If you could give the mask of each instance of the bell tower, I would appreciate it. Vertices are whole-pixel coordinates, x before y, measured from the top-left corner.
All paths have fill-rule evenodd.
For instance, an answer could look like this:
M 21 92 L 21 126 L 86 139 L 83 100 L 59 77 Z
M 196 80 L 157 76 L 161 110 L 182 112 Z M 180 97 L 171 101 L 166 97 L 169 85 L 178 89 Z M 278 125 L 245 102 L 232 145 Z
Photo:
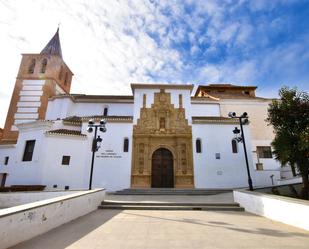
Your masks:
M 22 54 L 22 58 L 11 100 L 2 136 L 1 143 L 15 143 L 18 137 L 18 130 L 16 124 L 45 119 L 46 112 L 49 98 L 59 94 L 69 94 L 70 92 L 71 84 L 73 73 L 63 60 L 59 36 L 59 27 L 55 34 L 39 54 Z

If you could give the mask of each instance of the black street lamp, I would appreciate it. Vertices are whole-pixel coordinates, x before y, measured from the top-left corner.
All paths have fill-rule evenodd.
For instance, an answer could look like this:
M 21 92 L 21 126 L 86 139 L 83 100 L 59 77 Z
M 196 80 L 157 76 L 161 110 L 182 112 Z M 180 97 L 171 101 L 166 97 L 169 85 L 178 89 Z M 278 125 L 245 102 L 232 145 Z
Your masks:
M 229 112 L 228 116 L 231 118 L 235 118 L 239 119 L 239 122 L 241 130 L 239 130 L 236 126 L 234 130 L 233 129 L 233 134 L 234 132 L 236 138 L 235 138 L 238 143 L 240 142 L 244 143 L 243 144 L 244 151 L 246 164 L 248 179 L 248 183 L 250 191 L 253 191 L 253 186 L 251 177 L 250 172 L 249 166 L 247 153 L 244 134 L 243 127 L 243 125 L 248 124 L 249 120 L 247 119 L 249 118 L 247 113 L 245 111 L 241 116 L 237 116 L 235 112 Z M 241 137 L 238 137 L 238 135 L 241 131 Z
M 95 124 L 93 120 L 89 120 L 88 125 L 87 131 L 90 133 L 92 133 L 94 128 L 95 131 L 92 143 L 92 149 L 91 147 L 92 155 L 91 168 L 90 175 L 89 186 L 89 190 L 93 189 L 92 188 L 92 184 L 93 170 L 95 154 L 98 150 L 100 147 L 103 140 L 102 139 L 100 136 L 97 136 L 97 129 L 99 128 L 100 131 L 104 133 L 105 131 L 106 133 L 106 126 L 105 128 L 106 121 L 103 119 L 101 119 L 99 124 Z

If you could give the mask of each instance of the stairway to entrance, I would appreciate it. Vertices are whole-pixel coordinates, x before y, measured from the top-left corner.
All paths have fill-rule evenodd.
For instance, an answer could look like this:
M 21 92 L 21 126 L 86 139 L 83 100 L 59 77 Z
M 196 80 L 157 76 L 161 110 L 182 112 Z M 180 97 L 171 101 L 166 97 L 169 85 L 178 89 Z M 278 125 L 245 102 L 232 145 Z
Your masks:
M 211 211 L 243 211 L 245 210 L 236 203 L 190 203 L 168 202 L 129 202 L 107 201 L 103 201 L 98 208 L 101 209 L 107 209 L 130 210 L 177 210 L 181 211 L 186 210 L 193 210 L 200 211 L 198 210 Z
M 200 196 L 207 195 L 214 195 L 223 193 L 227 193 L 233 191 L 230 189 L 185 189 L 165 188 L 159 188 L 139 189 L 133 189 L 129 188 L 131 189 L 125 189 L 112 193 L 115 195 L 202 195 Z
M 178 211 L 188 210 L 222 211 L 244 211 L 244 209 L 234 202 L 232 191 L 228 190 L 190 189 L 160 189 L 156 188 L 154 189 L 126 189 L 112 193 L 114 194 L 109 193 L 99 207 L 99 209 L 133 210 L 173 210 Z

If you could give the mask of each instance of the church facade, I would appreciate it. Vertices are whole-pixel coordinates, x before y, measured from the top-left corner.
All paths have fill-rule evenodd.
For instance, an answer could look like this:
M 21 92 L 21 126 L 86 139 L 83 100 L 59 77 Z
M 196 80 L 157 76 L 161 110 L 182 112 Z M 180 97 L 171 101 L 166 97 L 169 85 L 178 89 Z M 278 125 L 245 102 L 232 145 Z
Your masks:
M 282 170 L 280 164 L 273 159 L 270 144 L 273 138 L 272 128 L 266 124 L 265 120 L 270 99 L 256 97 L 255 93 L 256 87 L 221 84 L 200 85 L 194 92 L 194 85 L 174 84 L 131 84 L 132 95 L 124 96 L 71 94 L 70 90 L 73 74 L 63 60 L 58 31 L 40 54 L 23 54 L 4 129 L 0 133 L 0 172 L 2 186 L 17 185 L 46 185 L 46 189 L 83 189 L 88 187 L 89 181 L 92 155 L 91 148 L 94 134 L 87 132 L 89 119 L 97 123 L 102 119 L 106 120 L 106 132 L 97 131 L 103 143 L 95 154 L 93 176 L 93 186 L 105 188 L 110 191 L 128 188 L 233 188 L 246 187 L 248 183 L 243 144 L 236 141 L 233 131 L 239 124 L 239 120 L 227 117 L 228 112 L 234 111 L 240 114 L 247 112 L 249 116 L 249 123 L 244 126 L 244 131 L 250 171 L 254 186 L 268 186 L 291 174 Z

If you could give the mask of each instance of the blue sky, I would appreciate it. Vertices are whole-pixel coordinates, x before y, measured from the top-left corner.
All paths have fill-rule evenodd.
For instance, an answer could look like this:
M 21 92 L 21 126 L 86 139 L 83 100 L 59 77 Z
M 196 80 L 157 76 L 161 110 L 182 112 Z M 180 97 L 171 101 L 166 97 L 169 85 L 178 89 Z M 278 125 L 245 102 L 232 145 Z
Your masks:
M 0 76 L 0 104 L 1 108 L 0 127 L 3 125 L 12 92 L 22 53 L 39 53 L 54 33 L 60 22 L 60 35 L 64 59 L 75 74 L 72 87 L 73 93 L 102 94 L 130 94 L 130 82 L 188 83 L 200 84 L 219 83 L 229 83 L 243 85 L 257 85 L 259 96 L 276 97 L 278 89 L 283 85 L 296 86 L 303 90 L 309 91 L 309 0 L 189 0 L 179 1 L 138 0 L 126 1 L 106 0 L 102 1 L 88 0 L 55 1 L 0 0 L 0 68 L 2 68 Z

